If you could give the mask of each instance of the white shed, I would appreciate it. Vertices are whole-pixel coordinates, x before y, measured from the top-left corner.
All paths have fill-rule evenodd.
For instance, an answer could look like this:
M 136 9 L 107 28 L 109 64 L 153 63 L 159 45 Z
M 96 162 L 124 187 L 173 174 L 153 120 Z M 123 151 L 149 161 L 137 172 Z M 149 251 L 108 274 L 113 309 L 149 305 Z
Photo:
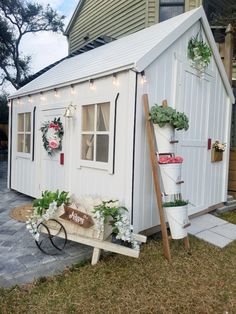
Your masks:
M 142 95 L 147 92 L 150 105 L 161 104 L 162 100 L 167 99 L 169 105 L 187 114 L 191 126 L 187 132 L 179 131 L 176 153 L 184 157 L 183 176 L 185 183 L 182 187 L 183 197 L 191 202 L 189 214 L 201 213 L 226 200 L 227 194 L 228 165 L 230 141 L 231 107 L 234 97 L 203 9 L 199 8 L 82 54 L 64 60 L 23 87 L 11 96 L 10 123 L 9 187 L 20 192 L 37 198 L 43 190 L 65 190 L 78 195 L 96 195 L 117 198 L 130 210 L 130 215 L 136 232 L 149 229 L 159 224 L 146 136 L 145 121 L 142 100 Z M 187 49 L 189 39 L 198 33 L 200 28 L 204 39 L 214 52 L 203 80 L 189 64 Z M 51 121 L 60 116 L 64 129 L 64 134 L 61 151 L 49 156 L 43 147 L 41 126 L 44 121 Z M 221 141 L 228 145 L 222 162 L 211 163 L 211 152 L 208 148 L 208 139 Z M 76 107 L 73 119 L 64 118 L 64 113 L 70 102 Z M 145 83 L 142 76 L 145 72 Z

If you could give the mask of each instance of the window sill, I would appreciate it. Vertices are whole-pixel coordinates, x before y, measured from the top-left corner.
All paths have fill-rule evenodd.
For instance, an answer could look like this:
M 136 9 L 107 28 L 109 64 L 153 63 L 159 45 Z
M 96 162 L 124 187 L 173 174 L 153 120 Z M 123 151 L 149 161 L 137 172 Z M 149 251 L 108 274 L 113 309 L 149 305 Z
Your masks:
M 31 160 L 31 153 L 18 153 L 20 152 L 16 153 L 16 159 L 20 158 L 23 159 L 27 159 Z
M 88 161 L 84 160 L 80 160 L 80 168 L 84 167 L 89 168 L 100 170 L 103 170 L 108 171 L 109 169 L 109 163 L 101 162 Z

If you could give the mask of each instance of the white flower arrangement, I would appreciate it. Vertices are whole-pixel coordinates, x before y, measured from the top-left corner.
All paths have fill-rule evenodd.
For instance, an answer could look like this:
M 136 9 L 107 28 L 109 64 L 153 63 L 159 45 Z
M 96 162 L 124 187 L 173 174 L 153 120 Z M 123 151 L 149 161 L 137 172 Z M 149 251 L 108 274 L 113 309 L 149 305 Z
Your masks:
M 102 200 L 100 204 L 94 207 L 94 212 L 93 210 L 94 215 L 96 228 L 99 230 L 99 235 L 104 231 L 104 227 L 105 223 L 110 223 L 112 226 L 112 232 L 116 235 L 116 239 L 119 239 L 131 243 L 133 249 L 139 250 L 140 248 L 139 243 L 134 239 L 133 232 L 133 227 L 130 223 L 129 218 L 127 214 L 127 208 L 120 206 L 118 200 L 109 200 L 105 199 L 107 200 Z
M 34 210 L 33 214 L 26 222 L 26 227 L 29 231 L 35 240 L 38 241 L 39 239 L 38 225 L 43 222 L 48 220 L 54 217 L 55 214 L 59 207 L 63 204 L 67 204 L 70 202 L 70 198 L 68 196 L 69 192 L 64 192 L 66 191 L 61 192 L 60 193 L 58 189 L 56 192 L 47 191 L 42 192 L 42 197 L 33 201 L 33 206 Z
M 202 38 L 198 39 L 198 35 L 194 37 L 193 37 L 189 40 L 188 47 L 188 57 L 190 60 L 190 65 L 198 71 L 201 78 L 204 78 L 204 73 L 210 62 L 212 54 L 212 52 L 209 46 L 204 42 Z
M 40 216 L 37 214 L 37 210 L 34 210 L 33 216 L 29 217 L 29 218 L 26 222 L 26 227 L 29 231 L 33 237 L 36 241 L 39 241 L 39 237 L 40 235 L 38 231 L 38 225 L 43 222 L 46 221 L 47 221 L 55 216 L 55 214 L 58 209 L 58 207 L 56 201 L 53 201 L 53 202 L 49 204 L 49 208 L 46 211 L 42 216 Z
M 224 152 L 226 148 L 226 143 L 220 143 L 219 141 L 215 141 L 212 146 L 213 149 L 215 149 L 215 151 L 222 152 Z

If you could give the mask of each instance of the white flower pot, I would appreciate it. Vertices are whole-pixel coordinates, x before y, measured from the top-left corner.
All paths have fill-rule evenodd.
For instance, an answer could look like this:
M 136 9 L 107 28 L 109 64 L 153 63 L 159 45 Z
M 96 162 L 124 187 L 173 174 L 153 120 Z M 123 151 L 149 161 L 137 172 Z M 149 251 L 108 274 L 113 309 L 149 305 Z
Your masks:
M 174 139 L 174 128 L 168 124 L 163 127 L 161 127 L 157 124 L 154 124 L 154 131 L 156 139 L 158 152 L 159 154 L 164 153 L 174 153 L 174 145 L 169 142 Z
M 188 205 L 184 205 L 186 206 L 170 207 L 165 207 L 166 214 L 167 216 L 167 220 L 168 220 L 171 233 L 172 239 L 181 239 L 187 236 L 187 230 L 183 227 L 189 222 L 188 213 Z
M 181 184 L 177 184 L 180 180 L 181 182 L 181 174 L 182 164 L 180 163 L 173 163 L 171 164 L 160 164 L 160 168 L 161 174 L 164 190 L 165 193 L 169 195 L 170 194 L 177 194 L 181 193 Z

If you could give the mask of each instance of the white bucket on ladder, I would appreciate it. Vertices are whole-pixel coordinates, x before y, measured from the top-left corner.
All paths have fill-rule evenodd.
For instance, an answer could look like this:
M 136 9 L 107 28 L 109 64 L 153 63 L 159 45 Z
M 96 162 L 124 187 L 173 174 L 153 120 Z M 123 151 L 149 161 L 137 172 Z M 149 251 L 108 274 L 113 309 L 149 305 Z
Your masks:
M 168 164 L 160 164 L 161 175 L 164 188 L 164 192 L 167 194 L 177 194 L 181 193 L 181 184 L 177 184 L 181 181 L 181 173 L 182 163 L 170 163 Z
M 165 207 L 166 214 L 167 216 L 167 220 L 168 220 L 171 233 L 172 239 L 181 239 L 187 236 L 187 232 L 186 228 L 184 228 L 185 225 L 189 223 L 188 212 L 188 205 L 184 205 L 186 206 L 169 207 Z
M 174 153 L 174 145 L 170 143 L 174 138 L 174 128 L 168 124 L 167 123 L 164 127 L 160 127 L 158 124 L 154 124 L 154 131 L 156 139 L 157 145 L 157 149 L 159 154 L 168 153 Z

